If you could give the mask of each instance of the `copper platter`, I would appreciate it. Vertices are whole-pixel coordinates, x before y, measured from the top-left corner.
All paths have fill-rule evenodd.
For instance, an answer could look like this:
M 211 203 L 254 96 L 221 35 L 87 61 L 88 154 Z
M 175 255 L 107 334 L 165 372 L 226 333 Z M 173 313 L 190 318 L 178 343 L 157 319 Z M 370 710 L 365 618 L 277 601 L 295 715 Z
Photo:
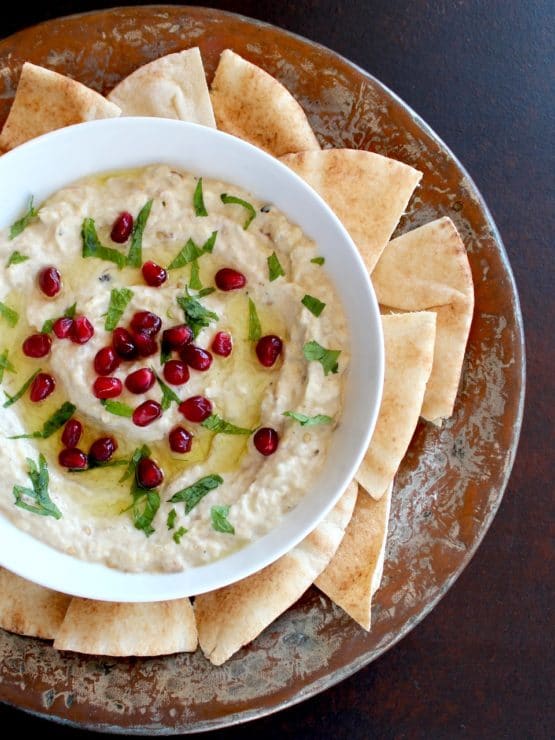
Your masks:
M 222 50 L 229 47 L 267 70 L 285 84 L 304 107 L 323 146 L 367 149 L 405 161 L 424 172 L 423 182 L 398 230 L 398 234 L 445 214 L 453 218 L 467 246 L 476 288 L 476 307 L 463 378 L 454 417 L 440 430 L 421 423 L 396 481 L 384 579 L 376 598 L 372 630 L 368 635 L 314 587 L 254 642 L 219 669 L 212 666 L 199 653 L 152 659 L 106 659 L 58 653 L 46 642 L 0 632 L 0 700 L 39 715 L 90 729 L 127 733 L 179 734 L 219 728 L 275 712 L 327 688 L 365 666 L 407 634 L 445 594 L 472 557 L 496 513 L 511 469 L 522 418 L 525 369 L 523 330 L 517 293 L 502 241 L 481 196 L 455 157 L 419 117 L 377 80 L 329 50 L 277 28 L 221 11 L 173 6 L 142 6 L 103 11 L 49 21 L 0 41 L 0 124 L 6 118 L 23 61 L 28 60 L 71 76 L 104 93 L 136 67 L 159 56 L 198 44 L 210 79 Z

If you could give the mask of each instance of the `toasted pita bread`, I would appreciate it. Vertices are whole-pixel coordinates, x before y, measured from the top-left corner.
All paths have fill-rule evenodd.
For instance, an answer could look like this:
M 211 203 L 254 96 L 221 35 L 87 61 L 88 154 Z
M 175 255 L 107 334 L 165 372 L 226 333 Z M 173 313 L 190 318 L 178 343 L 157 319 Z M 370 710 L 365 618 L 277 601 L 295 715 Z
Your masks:
M 386 248 L 372 276 L 374 287 L 380 304 L 388 308 L 408 311 L 433 310 L 437 315 L 436 343 L 432 371 L 428 383 L 421 413 L 428 420 L 438 423 L 452 414 L 460 380 L 466 345 L 471 325 L 474 306 L 474 296 L 472 276 L 465 247 L 452 221 L 448 218 L 441 218 L 392 240 Z
M 436 318 L 432 311 L 382 316 L 385 353 L 385 368 L 382 400 L 376 425 L 369 448 L 356 475 L 357 481 L 376 499 L 380 498 L 392 480 L 405 454 L 417 424 L 433 360 Z
M 147 603 L 115 603 L 73 598 L 53 645 L 57 649 L 89 654 L 116 656 L 152 656 L 194 651 L 198 643 L 194 614 L 189 599 Z
M 97 92 L 74 80 L 39 66 L 26 62 L 23 66 L 15 97 L 7 119 L 0 135 L 0 149 L 9 150 L 31 139 L 53 130 L 74 124 L 97 119 L 119 117 L 120 109 Z
M 26 580 L 0 567 L 0 627 L 8 631 L 24 635 L 48 639 L 54 639 L 61 625 L 72 597 L 70 597 L 43 587 Z
M 351 483 L 336 506 L 313 532 L 288 553 L 266 568 L 235 584 L 197 597 L 194 604 L 200 645 L 206 657 L 215 665 L 221 665 L 239 649 L 256 638 L 267 626 L 301 597 L 327 565 L 336 551 L 351 517 L 356 497 L 357 484 Z
M 340 219 L 358 248 L 370 274 L 386 246 L 415 189 L 421 178 L 421 173 L 406 164 L 371 152 L 346 149 L 329 149 L 316 152 L 302 152 L 281 157 L 282 161 L 316 190 Z
M 270 75 L 260 68 L 227 49 L 221 55 L 211 88 L 212 103 L 218 128 L 245 140 L 277 157 L 287 153 L 305 150 L 319 150 L 319 145 L 301 106 L 283 85 Z
M 123 116 L 148 116 L 175 119 L 192 122 L 211 127 L 216 126 L 200 51 L 197 46 L 181 52 L 170 54 L 157 59 L 137 69 L 117 85 L 108 96 L 109 100 L 119 106 Z
M 352 518 L 346 530 L 345 535 L 334 557 L 314 584 L 318 587 L 365 629 L 369 631 L 371 624 L 371 601 L 380 584 L 382 576 L 391 500 L 392 483 L 380 500 L 374 500 L 360 487 Z

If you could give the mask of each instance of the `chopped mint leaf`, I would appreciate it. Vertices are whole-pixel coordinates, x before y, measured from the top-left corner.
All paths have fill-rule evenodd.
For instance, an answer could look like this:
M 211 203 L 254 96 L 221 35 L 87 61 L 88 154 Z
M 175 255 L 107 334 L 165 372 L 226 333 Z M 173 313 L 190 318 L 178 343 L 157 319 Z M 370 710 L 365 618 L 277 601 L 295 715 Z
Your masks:
M 207 287 L 203 288 L 198 292 L 196 297 L 199 298 L 205 297 L 214 293 L 216 289 L 215 288 L 210 286 L 211 287 Z
M 167 267 L 168 270 L 179 269 L 200 258 L 203 254 L 212 252 L 217 238 L 218 232 L 215 230 L 203 245 L 199 247 L 190 237 L 177 255 Z
M 4 393 L 7 399 L 3 404 L 3 408 L 7 408 L 19 400 L 24 394 L 30 386 L 36 377 L 41 371 L 40 367 L 39 369 L 32 374 L 25 382 L 21 388 L 17 392 L 14 396 L 11 396 L 5 392 Z
M 202 328 L 209 326 L 212 321 L 219 321 L 219 316 L 215 313 L 208 310 L 198 301 L 186 291 L 186 296 L 181 296 L 177 298 L 177 302 L 184 312 L 185 316 L 185 323 L 188 324 L 193 332 L 193 335 L 196 339 Z
M 174 528 L 177 517 L 177 511 L 173 507 L 168 514 L 167 519 L 167 526 L 168 530 L 170 530 Z
M 248 202 L 238 197 L 224 193 L 220 195 L 221 201 L 225 204 L 234 204 L 239 205 L 246 209 L 248 213 L 248 216 L 243 225 L 243 229 L 247 230 L 249 226 L 256 216 L 256 211 L 254 207 Z
M 239 427 L 223 419 L 216 414 L 212 414 L 200 424 L 202 426 L 217 434 L 220 433 L 232 435 L 249 435 L 253 433 L 253 430 Z
M 0 355 L 0 383 L 2 383 L 5 370 L 6 371 L 11 373 L 15 373 L 15 368 L 11 362 L 8 359 L 9 350 L 5 349 Z
M 0 301 L 0 317 L 4 319 L 12 328 L 16 326 L 18 322 L 19 318 L 19 314 L 13 309 L 8 306 L 4 303 Z
M 133 267 L 140 268 L 142 264 L 142 241 L 145 228 L 151 211 L 153 200 L 147 201 L 140 211 L 134 224 L 129 251 L 126 261 L 126 265 Z
M 11 225 L 9 239 L 12 240 L 22 232 L 31 222 L 34 219 L 38 216 L 38 211 L 34 208 L 33 203 L 33 197 L 31 197 L 29 203 L 28 209 L 24 216 Z
M 172 538 L 176 544 L 180 544 L 180 542 L 182 538 L 188 531 L 185 527 L 181 526 L 173 535 Z
M 223 483 L 223 478 L 217 474 L 211 474 L 200 479 L 193 484 L 175 493 L 168 501 L 174 503 L 184 502 L 185 506 L 185 514 L 189 514 L 192 509 L 211 491 L 215 489 Z
M 302 426 L 311 426 L 315 425 L 328 424 L 333 421 L 331 416 L 320 414 L 310 417 L 302 413 L 293 411 L 287 411 L 282 414 L 297 421 Z
M 87 258 L 91 257 L 113 262 L 121 269 L 126 265 L 126 257 L 123 253 L 111 248 L 103 246 L 98 237 L 94 220 L 91 218 L 85 218 L 83 222 L 81 234 L 82 238 L 82 257 Z
M 211 506 L 211 514 L 212 528 L 216 531 L 229 534 L 235 534 L 235 530 L 232 524 L 228 521 L 227 517 L 229 513 L 230 507 L 227 505 Z
M 257 341 L 261 338 L 262 332 L 261 326 L 256 307 L 252 299 L 250 297 L 248 300 L 249 320 L 248 339 L 253 342 Z
M 318 265 L 321 266 L 325 264 L 325 258 L 321 256 L 318 256 L 311 259 L 310 262 Z
M 49 334 L 53 331 L 53 327 L 55 322 L 62 317 L 56 317 L 45 321 L 41 329 L 41 333 Z M 74 318 L 76 314 L 76 303 L 74 303 L 64 311 L 63 318 Z
M 150 449 L 147 445 L 143 445 L 142 447 L 135 449 L 134 453 L 129 461 L 127 469 L 119 481 L 120 483 L 123 482 L 129 478 L 134 475 L 136 467 L 138 463 L 142 457 L 150 457 L 151 453 Z
M 12 265 L 23 263 L 29 259 L 29 257 L 22 254 L 16 250 L 12 252 L 8 260 L 6 267 L 10 267 Z
M 109 399 L 102 399 L 101 403 L 108 412 L 114 415 L 124 417 L 131 418 L 133 414 L 133 408 L 127 404 L 122 402 Z
M 171 388 L 155 373 L 156 379 L 162 391 L 162 397 L 161 406 L 164 411 L 168 410 L 173 402 L 180 404 L 181 400 Z
M 274 281 L 281 276 L 285 276 L 285 272 L 275 252 L 275 250 L 267 259 L 269 271 L 269 278 L 270 282 Z
M 194 208 L 196 216 L 201 217 L 205 217 L 209 215 L 205 207 L 203 196 L 202 176 L 198 181 L 194 192 L 193 201 Z
M 133 520 L 135 528 L 142 530 L 147 537 L 154 533 L 155 529 L 151 525 L 160 506 L 160 496 L 156 490 L 146 490 L 141 488 L 133 481 L 131 489 L 131 494 L 133 499 L 132 510 Z
M 203 253 L 212 253 L 213 249 L 215 245 L 218 234 L 218 232 L 216 229 L 210 236 L 203 245 L 202 248 Z
M 9 439 L 31 438 L 40 438 L 45 439 L 49 437 L 59 429 L 64 426 L 67 421 L 72 417 L 76 410 L 76 406 L 69 402 L 65 402 L 60 408 L 45 421 L 41 430 L 28 434 L 13 436 L 9 437 Z
M 15 505 L 27 511 L 43 516 L 51 516 L 59 520 L 62 516 L 61 512 L 50 498 L 48 489 L 49 481 L 49 475 L 46 460 L 44 456 L 40 453 L 38 469 L 35 462 L 29 458 L 26 458 L 28 469 L 28 474 L 32 484 L 32 489 L 14 484 L 13 493 L 15 500 Z
M 322 302 L 318 299 L 306 293 L 301 302 L 315 317 L 319 317 L 325 308 L 326 304 Z
M 197 258 L 191 262 L 191 272 L 189 284 L 189 287 L 194 290 L 201 290 L 203 286 L 202 285 L 200 278 L 199 264 Z
M 308 361 L 317 361 L 321 363 L 325 375 L 328 375 L 330 372 L 334 374 L 338 372 L 338 359 L 341 353 L 341 350 L 332 350 L 322 347 L 317 341 L 313 340 L 306 343 L 303 348 L 304 356 Z
M 131 289 L 123 287 L 119 289 L 116 288 L 111 290 L 110 300 L 105 322 L 105 331 L 113 331 L 119 322 L 127 306 L 133 297 L 134 293 Z

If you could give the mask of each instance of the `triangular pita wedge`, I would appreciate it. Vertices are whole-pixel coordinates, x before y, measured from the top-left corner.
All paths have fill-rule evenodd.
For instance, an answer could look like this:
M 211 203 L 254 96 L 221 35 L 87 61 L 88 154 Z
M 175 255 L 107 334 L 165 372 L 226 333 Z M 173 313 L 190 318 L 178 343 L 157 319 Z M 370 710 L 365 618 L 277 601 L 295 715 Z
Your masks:
M 263 630 L 302 596 L 330 561 L 340 543 L 354 507 L 357 487 L 353 481 L 349 486 L 336 506 L 312 533 L 288 553 L 269 566 L 249 577 L 230 586 L 197 597 L 194 605 L 199 635 L 199 643 L 206 657 L 215 665 L 221 665 L 239 649 L 256 638 Z
M 137 69 L 118 84 L 108 95 L 108 99 L 120 107 L 123 116 L 149 116 L 183 120 L 215 128 L 215 121 L 201 56 L 198 46 L 184 51 L 163 56 Z
M 60 627 L 71 599 L 70 597 L 43 587 L 28 581 L 0 567 L 0 627 L 8 631 L 24 635 L 48 639 L 54 639 Z
M 23 66 L 15 97 L 7 119 L 0 135 L 0 149 L 9 150 L 31 139 L 56 129 L 91 120 L 116 117 L 120 115 L 119 107 L 105 99 L 102 95 L 74 80 L 55 72 L 25 61 Z
M 360 487 L 352 518 L 346 530 L 345 535 L 335 555 L 328 566 L 314 583 L 318 587 L 365 629 L 369 631 L 371 624 L 371 601 L 381 582 L 390 510 L 392 485 L 391 483 L 382 497 L 377 501 L 373 499 Z
M 329 149 L 316 152 L 302 152 L 282 157 L 282 161 L 293 170 L 317 191 L 339 218 L 355 243 L 370 274 L 387 244 L 413 193 L 422 176 L 420 172 L 401 162 L 371 152 L 346 149 Z
M 359 483 L 376 499 L 380 498 L 392 480 L 407 450 L 419 418 L 427 382 L 431 372 L 434 350 L 436 315 L 431 311 L 382 316 L 385 356 L 384 382 L 382 400 L 375 429 L 368 449 L 356 476 Z
M 116 656 L 153 656 L 194 651 L 198 641 L 194 613 L 189 599 L 146 603 L 115 603 L 73 598 L 53 645 L 57 649 L 89 654 Z
M 319 150 L 319 145 L 301 106 L 283 85 L 262 69 L 227 49 L 221 55 L 211 88 L 212 102 L 218 128 L 245 140 L 277 157 L 287 153 L 305 150 Z
M 385 307 L 408 311 L 433 310 L 437 315 L 436 343 L 432 371 L 428 383 L 421 413 L 428 420 L 438 423 L 452 414 L 458 389 L 464 356 L 474 308 L 474 294 L 471 270 L 464 245 L 452 221 L 448 218 L 441 218 L 390 241 L 372 275 L 372 279 L 379 302 Z

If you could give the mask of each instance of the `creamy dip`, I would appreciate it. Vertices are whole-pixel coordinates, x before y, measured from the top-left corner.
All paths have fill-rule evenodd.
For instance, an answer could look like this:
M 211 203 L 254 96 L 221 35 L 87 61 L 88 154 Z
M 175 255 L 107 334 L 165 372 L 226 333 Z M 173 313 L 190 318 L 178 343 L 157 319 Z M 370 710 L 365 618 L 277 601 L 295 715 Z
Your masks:
M 4 370 L 1 389 L 12 397 L 38 368 L 54 376 L 56 389 L 44 402 L 32 403 L 28 391 L 6 409 L 0 405 L 0 507 L 3 514 L 24 531 L 75 557 L 130 571 L 176 571 L 210 562 L 236 551 L 274 528 L 313 485 L 329 452 L 341 418 L 343 381 L 348 363 L 348 332 L 342 306 L 318 255 L 317 246 L 278 210 L 234 186 L 204 179 L 202 189 L 207 216 L 195 215 L 194 196 L 198 178 L 164 165 L 89 178 L 67 187 L 48 199 L 17 237 L 10 239 L 10 229 L 0 232 L 0 301 L 20 316 L 14 327 L 0 314 L 0 358 L 5 351 L 14 371 Z M 233 349 L 229 357 L 214 356 L 208 372 L 191 369 L 187 383 L 169 387 L 181 401 L 200 394 L 212 401 L 214 414 L 243 429 L 273 428 L 280 440 L 276 452 L 265 457 L 254 447 L 252 434 L 220 434 L 185 418 L 174 401 L 153 424 L 139 428 L 129 417 L 112 414 L 93 393 L 95 354 L 112 343 L 112 332 L 104 329 L 112 290 L 127 287 L 133 294 L 117 324 L 126 328 L 136 311 L 150 311 L 162 318 L 162 330 L 184 323 L 184 313 L 176 300 L 185 295 L 191 280 L 191 263 L 168 271 L 168 280 L 158 288 L 146 285 L 139 267 L 123 267 L 96 257 L 83 258 L 82 226 L 85 219 L 94 218 L 100 244 L 127 255 L 130 243 L 116 244 L 109 239 L 112 225 L 122 211 L 129 211 L 135 219 L 147 201 L 153 201 L 142 239 L 142 260 L 168 267 L 190 238 L 201 247 L 217 231 L 214 248 L 197 258 L 201 286 L 214 288 L 214 274 L 224 266 L 238 271 L 246 277 L 246 286 L 229 292 L 217 289 L 197 301 L 219 318 L 200 330 L 193 343 L 209 351 L 216 332 L 225 331 L 232 335 Z M 111 435 L 119 446 L 109 465 L 73 473 L 59 464 L 62 428 L 45 439 L 9 439 L 38 430 L 66 402 L 71 402 L 85 431 L 77 446 L 86 453 L 95 439 Z M 155 491 L 161 501 L 148 534 L 137 528 L 131 499 L 134 476 L 121 480 L 134 451 L 146 444 L 165 477 Z M 86 316 L 94 327 L 94 336 L 83 345 L 52 335 L 51 353 L 38 359 L 26 357 L 21 348 L 26 337 L 42 330 L 45 320 L 61 316 L 75 302 L 77 314 Z M 43 452 L 50 476 L 48 493 L 62 517 L 42 516 L 15 505 L 14 486 L 31 487 L 26 457 L 37 462 Z M 278 335 L 284 350 L 273 367 L 263 367 L 256 355 L 249 315 L 249 298 L 254 304 L 263 335 Z M 169 498 L 207 476 L 218 476 L 223 480 L 186 513 L 184 503 L 169 503 Z M 305 344 L 315 341 L 324 348 L 341 350 L 336 371 L 325 374 L 323 363 L 305 358 Z M 39 271 L 52 264 L 60 271 L 64 286 L 55 298 L 47 298 L 36 285 Z M 122 380 L 139 368 L 151 368 L 163 379 L 160 351 L 149 357 L 122 362 L 112 375 Z M 194 435 L 191 450 L 183 455 L 171 451 L 167 434 L 178 425 Z M 162 401 L 159 383 L 143 394 L 133 394 L 126 389 L 114 400 L 134 409 L 148 399 Z M 330 417 L 327 423 L 304 425 L 283 413 L 289 411 Z M 242 204 L 222 202 L 221 193 L 229 193 L 253 205 L 257 215 L 245 230 L 248 211 Z M 308 294 L 326 305 L 318 317 L 300 301 Z M 269 258 L 274 253 L 285 274 L 269 279 Z M 214 506 L 230 526 L 215 529 Z M 13 252 L 29 259 L 7 265 Z

